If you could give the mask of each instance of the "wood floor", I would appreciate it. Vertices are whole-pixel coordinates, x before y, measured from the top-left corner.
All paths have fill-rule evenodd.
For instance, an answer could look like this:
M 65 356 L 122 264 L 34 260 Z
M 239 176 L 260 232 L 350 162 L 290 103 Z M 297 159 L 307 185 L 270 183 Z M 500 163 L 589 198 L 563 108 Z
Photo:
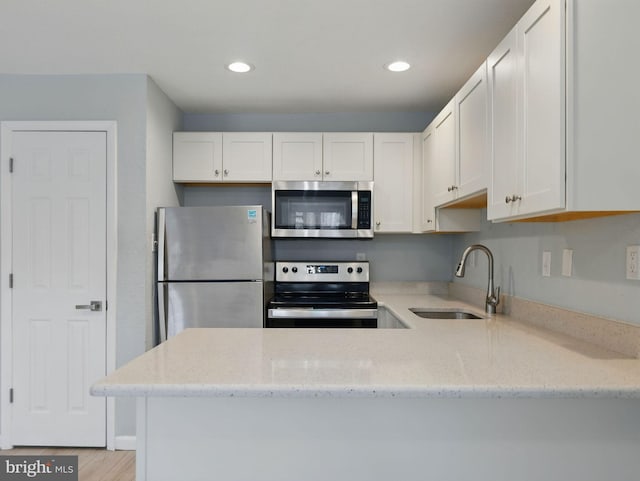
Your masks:
M 135 481 L 135 451 L 109 451 L 104 449 L 84 448 L 46 448 L 30 447 L 28 448 L 18 448 L 0 451 L 0 455 L 78 455 L 78 461 L 79 481 Z

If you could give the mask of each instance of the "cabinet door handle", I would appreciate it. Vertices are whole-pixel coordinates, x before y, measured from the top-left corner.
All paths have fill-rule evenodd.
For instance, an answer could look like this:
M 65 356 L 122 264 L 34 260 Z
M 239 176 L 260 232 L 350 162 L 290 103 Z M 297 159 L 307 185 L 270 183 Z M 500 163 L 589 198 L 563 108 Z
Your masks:
M 316 176 L 320 176 L 321 175 L 321 171 L 320 170 L 316 170 L 315 173 Z
M 227 169 L 223 169 L 225 170 L 223 171 L 225 176 L 228 176 L 229 175 L 229 171 Z
M 325 175 L 330 175 L 330 171 L 326 170 L 328 171 L 325 171 Z
M 376 223 L 376 227 L 380 227 L 381 223 L 382 222 L 378 221 Z
M 506 196 L 505 200 L 505 204 L 506 202 L 507 204 L 511 202 L 511 198 L 510 196 Z
M 215 171 L 214 169 L 214 174 L 216 177 L 219 176 L 220 172 L 217 168 Z

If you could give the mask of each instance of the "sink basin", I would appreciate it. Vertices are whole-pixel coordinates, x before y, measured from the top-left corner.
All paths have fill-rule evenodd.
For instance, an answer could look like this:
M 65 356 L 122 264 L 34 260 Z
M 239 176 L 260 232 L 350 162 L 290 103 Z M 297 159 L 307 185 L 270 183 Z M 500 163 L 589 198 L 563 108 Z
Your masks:
M 464 311 L 465 310 L 453 309 L 446 310 L 440 309 L 414 308 L 410 308 L 409 310 L 418 316 L 423 318 L 436 319 L 481 319 L 483 318 L 470 312 Z

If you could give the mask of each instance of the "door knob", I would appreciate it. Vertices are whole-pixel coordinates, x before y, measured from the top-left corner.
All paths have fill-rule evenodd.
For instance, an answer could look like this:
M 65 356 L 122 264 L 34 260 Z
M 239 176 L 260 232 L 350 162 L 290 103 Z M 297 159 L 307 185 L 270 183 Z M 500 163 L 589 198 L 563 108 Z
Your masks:
M 75 305 L 75 309 L 80 310 L 88 310 L 96 312 L 97 311 L 102 311 L 102 302 L 100 301 L 90 301 L 90 305 Z

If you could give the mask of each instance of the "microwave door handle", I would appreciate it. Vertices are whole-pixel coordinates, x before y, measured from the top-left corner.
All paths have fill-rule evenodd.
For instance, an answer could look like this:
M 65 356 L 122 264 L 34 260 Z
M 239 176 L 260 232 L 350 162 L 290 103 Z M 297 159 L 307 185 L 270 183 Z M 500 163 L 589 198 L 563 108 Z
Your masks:
M 352 208 L 351 225 L 351 229 L 354 230 L 357 228 L 358 214 L 358 192 L 356 191 L 352 191 Z

